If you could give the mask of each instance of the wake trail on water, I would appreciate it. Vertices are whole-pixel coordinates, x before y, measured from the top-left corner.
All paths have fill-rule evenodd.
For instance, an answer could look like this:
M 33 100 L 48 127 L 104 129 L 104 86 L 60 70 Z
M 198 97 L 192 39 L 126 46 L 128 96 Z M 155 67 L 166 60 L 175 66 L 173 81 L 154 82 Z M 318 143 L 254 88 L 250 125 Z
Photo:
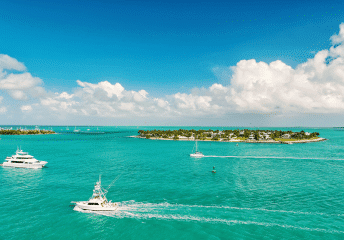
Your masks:
M 207 223 L 217 223 L 231 225 L 239 224 L 242 225 L 255 225 L 267 227 L 277 227 L 295 229 L 309 231 L 313 231 L 329 233 L 344 234 L 344 231 L 307 227 L 296 226 L 280 223 L 275 223 L 229 219 L 223 218 L 227 216 L 232 217 L 236 215 L 235 211 L 260 211 L 268 213 L 270 212 L 282 214 L 318 215 L 327 217 L 332 216 L 343 216 L 341 215 L 334 215 L 316 212 L 304 212 L 280 210 L 272 210 L 260 208 L 245 208 L 225 206 L 212 206 L 190 205 L 163 203 L 142 203 L 133 201 L 121 202 L 122 205 L 115 211 L 93 211 L 83 210 L 77 207 L 73 209 L 77 211 L 87 213 L 91 213 L 110 217 L 119 218 L 150 219 L 183 221 Z
M 287 157 L 269 156 L 220 156 L 211 155 L 207 156 L 203 156 L 203 158 L 247 158 L 264 159 L 287 159 L 304 160 L 319 160 L 336 161 L 344 161 L 344 159 L 340 159 L 322 158 L 313 158 L 295 157 Z

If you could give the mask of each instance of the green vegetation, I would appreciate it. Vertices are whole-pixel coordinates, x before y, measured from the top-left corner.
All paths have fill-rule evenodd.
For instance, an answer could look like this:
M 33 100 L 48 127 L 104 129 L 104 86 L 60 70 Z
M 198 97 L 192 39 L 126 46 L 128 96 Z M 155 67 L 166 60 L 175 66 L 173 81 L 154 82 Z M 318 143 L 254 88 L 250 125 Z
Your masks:
M 285 141 L 297 141 L 311 139 L 317 139 L 320 133 L 316 132 L 310 133 L 303 131 L 298 132 L 275 130 L 253 130 L 247 129 L 239 130 L 241 129 L 229 130 L 197 130 L 191 129 L 193 130 L 178 129 L 180 130 L 139 130 L 138 132 L 140 137 L 148 138 L 161 139 L 161 138 L 168 139 L 179 140 L 183 139 L 188 140 L 198 140 L 221 141 L 229 141 L 234 140 L 256 142 L 254 141 L 264 142 L 268 141 L 272 142 Z
M 0 135 L 28 135 L 45 134 L 53 134 L 56 132 L 49 130 L 27 130 L 19 129 L 15 130 L 7 129 L 0 129 Z

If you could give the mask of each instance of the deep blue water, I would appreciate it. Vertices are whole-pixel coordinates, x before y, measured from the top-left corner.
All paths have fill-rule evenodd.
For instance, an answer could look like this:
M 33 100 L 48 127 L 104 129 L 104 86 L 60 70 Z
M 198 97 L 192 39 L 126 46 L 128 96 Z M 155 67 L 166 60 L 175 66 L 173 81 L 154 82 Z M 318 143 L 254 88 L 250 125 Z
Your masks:
M 47 168 L 37 170 L 0 167 L 0 239 L 168 239 L 344 239 L 344 132 L 333 129 L 290 129 L 294 131 L 304 130 L 310 132 L 316 131 L 329 140 L 324 142 L 288 145 L 284 144 L 261 144 L 239 143 L 199 142 L 199 148 L 205 155 L 218 156 L 238 156 L 236 157 L 208 157 L 197 159 L 189 157 L 195 143 L 191 141 L 166 141 L 139 139 L 127 137 L 137 134 L 138 129 L 178 129 L 182 127 L 98 127 L 107 134 L 79 134 L 67 133 L 66 128 L 53 126 L 53 130 L 62 134 L 26 136 L 0 136 L 0 162 L 14 153 L 18 145 L 39 160 L 48 161 Z M 92 194 L 93 187 L 101 173 L 103 186 L 109 185 L 117 176 L 121 175 L 107 195 L 109 200 L 121 202 L 129 207 L 126 211 L 103 215 L 73 211 L 71 201 L 87 200 Z M 97 127 L 79 127 L 83 131 L 95 131 Z M 216 166 L 217 173 L 211 173 L 212 166 Z

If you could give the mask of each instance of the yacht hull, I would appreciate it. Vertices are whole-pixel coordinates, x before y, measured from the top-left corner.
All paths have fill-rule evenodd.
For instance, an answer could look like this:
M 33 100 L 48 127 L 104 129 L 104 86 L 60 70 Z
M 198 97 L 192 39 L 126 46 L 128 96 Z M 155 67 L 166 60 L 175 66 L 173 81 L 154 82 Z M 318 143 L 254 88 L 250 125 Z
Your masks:
M 22 168 L 26 168 L 37 169 L 42 168 L 48 163 L 46 162 L 41 161 L 40 163 L 31 164 L 21 163 L 11 163 L 5 162 L 1 165 L 4 167 Z

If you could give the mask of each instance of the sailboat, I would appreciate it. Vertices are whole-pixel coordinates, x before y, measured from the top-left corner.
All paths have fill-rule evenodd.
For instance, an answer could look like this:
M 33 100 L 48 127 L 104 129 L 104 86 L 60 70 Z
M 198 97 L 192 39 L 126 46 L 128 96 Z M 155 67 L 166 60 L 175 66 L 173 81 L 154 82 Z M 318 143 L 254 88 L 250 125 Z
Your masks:
M 73 132 L 80 132 L 80 129 L 77 129 L 75 125 L 75 128 Z
M 195 153 L 190 154 L 191 157 L 204 157 L 204 155 L 202 154 L 203 153 L 198 151 L 197 141 L 195 141 Z

